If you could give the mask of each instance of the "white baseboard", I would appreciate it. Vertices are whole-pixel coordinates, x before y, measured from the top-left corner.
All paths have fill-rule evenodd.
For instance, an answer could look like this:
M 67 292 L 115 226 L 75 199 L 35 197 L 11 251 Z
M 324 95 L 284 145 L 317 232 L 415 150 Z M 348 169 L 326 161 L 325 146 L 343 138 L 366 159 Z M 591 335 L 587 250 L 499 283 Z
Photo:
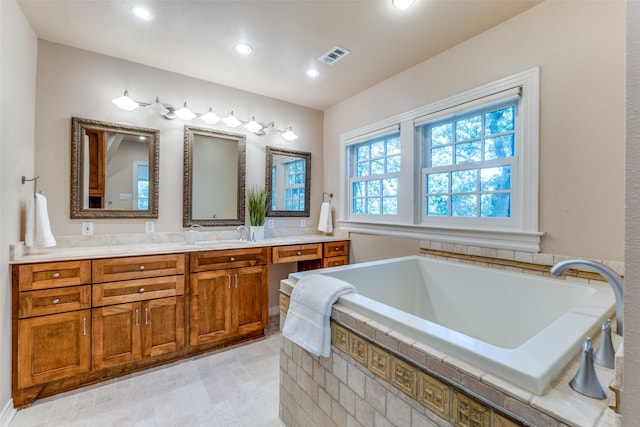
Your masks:
M 12 398 L 6 404 L 0 413 L 0 427 L 8 427 L 18 411 L 14 408 Z

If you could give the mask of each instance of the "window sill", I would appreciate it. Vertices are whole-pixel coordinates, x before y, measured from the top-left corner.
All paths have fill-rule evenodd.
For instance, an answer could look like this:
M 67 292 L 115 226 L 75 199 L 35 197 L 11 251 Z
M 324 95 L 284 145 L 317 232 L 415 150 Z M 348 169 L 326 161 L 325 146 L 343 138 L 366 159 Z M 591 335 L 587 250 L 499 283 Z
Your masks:
M 447 227 L 428 227 L 420 225 L 406 224 L 389 224 L 366 222 L 339 220 L 340 230 L 357 233 L 409 238 L 419 240 L 426 240 L 465 245 L 536 253 L 540 251 L 540 238 L 545 234 L 542 232 L 534 232 L 510 230 L 492 230 L 470 229 Z

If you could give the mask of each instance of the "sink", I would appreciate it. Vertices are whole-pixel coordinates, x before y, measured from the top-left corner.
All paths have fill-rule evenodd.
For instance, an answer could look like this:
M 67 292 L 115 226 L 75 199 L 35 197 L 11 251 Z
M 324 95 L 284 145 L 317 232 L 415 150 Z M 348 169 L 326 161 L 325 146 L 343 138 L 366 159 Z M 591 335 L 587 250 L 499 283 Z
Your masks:
M 243 241 L 236 239 L 230 240 L 220 240 L 198 241 L 194 245 L 208 248 L 227 247 L 233 247 L 247 245 L 251 242 L 244 240 Z

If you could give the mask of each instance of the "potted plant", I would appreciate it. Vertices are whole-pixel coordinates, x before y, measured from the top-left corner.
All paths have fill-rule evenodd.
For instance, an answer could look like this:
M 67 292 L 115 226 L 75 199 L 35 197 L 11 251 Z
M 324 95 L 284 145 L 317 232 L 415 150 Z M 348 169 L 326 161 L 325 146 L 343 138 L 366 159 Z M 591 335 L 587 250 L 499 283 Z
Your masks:
M 267 209 L 267 193 L 265 188 L 254 186 L 247 191 L 247 204 L 249 213 L 250 227 L 250 237 L 256 240 L 264 239 L 264 226 Z

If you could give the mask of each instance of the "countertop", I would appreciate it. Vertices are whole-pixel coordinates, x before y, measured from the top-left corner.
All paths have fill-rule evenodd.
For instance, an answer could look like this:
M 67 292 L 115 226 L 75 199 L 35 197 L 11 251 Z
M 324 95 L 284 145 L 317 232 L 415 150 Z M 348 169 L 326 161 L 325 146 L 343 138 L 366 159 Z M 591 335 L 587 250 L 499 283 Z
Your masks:
M 236 240 L 206 240 L 200 241 L 195 244 L 188 244 L 183 240 L 179 242 L 137 243 L 125 244 L 117 244 L 93 246 L 58 247 L 34 249 L 24 248 L 29 250 L 22 253 L 22 247 L 18 246 L 12 248 L 13 256 L 9 264 L 16 264 L 102 258 L 176 253 L 181 253 L 211 250 L 219 250 L 255 247 L 265 247 L 327 242 L 348 240 L 348 238 L 334 236 L 312 235 L 293 236 L 268 238 L 254 242 Z

